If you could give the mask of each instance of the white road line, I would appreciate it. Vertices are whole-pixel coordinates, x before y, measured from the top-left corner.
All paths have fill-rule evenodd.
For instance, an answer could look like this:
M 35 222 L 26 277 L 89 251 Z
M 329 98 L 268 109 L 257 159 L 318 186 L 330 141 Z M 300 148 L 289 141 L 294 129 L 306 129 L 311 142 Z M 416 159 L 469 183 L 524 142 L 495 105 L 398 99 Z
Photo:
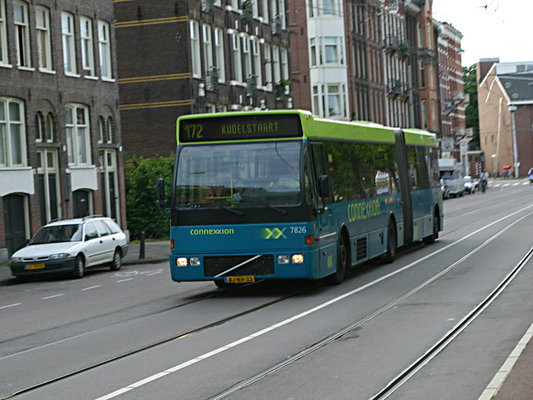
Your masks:
M 96 285 L 94 286 L 88 287 L 81 289 L 83 291 L 90 290 L 101 287 L 101 285 Z
M 45 300 L 54 298 L 59 297 L 65 295 L 63 294 L 55 294 L 57 295 L 46 296 L 48 297 L 43 297 L 42 300 Z
M 3 309 L 17 306 L 23 304 L 21 303 L 16 303 L 12 304 L 3 306 L 0 306 L 0 309 Z
M 533 324 L 532 324 L 516 346 L 515 348 L 501 367 L 487 387 L 481 395 L 478 400 L 491 400 L 497 393 L 510 373 L 517 360 L 533 336 Z
M 156 271 L 158 272 L 154 272 L 147 274 L 145 275 L 147 276 L 151 276 L 156 275 L 162 273 L 162 271 Z
M 514 183 L 513 186 L 518 186 L 519 185 L 518 181 L 517 183 Z
M 229 349 L 233 348 L 300 319 L 318 311 L 366 289 L 403 272 L 424 261 L 448 249 L 478 233 L 508 218 L 533 207 L 533 205 L 530 205 L 492 222 L 485 226 L 474 231 L 460 239 L 445 246 L 405 266 L 364 285 L 344 294 L 294 316 L 237 340 L 233 342 L 192 359 L 184 362 L 166 370 L 158 373 L 119 389 L 113 392 L 98 398 L 95 400 L 109 400 L 153 381 L 212 357 Z
M 119 283 L 132 280 L 135 278 L 129 278 L 125 279 L 116 281 L 118 283 Z
M 525 183 L 522 183 L 522 185 L 528 185 L 531 183 L 527 182 L 523 182 Z

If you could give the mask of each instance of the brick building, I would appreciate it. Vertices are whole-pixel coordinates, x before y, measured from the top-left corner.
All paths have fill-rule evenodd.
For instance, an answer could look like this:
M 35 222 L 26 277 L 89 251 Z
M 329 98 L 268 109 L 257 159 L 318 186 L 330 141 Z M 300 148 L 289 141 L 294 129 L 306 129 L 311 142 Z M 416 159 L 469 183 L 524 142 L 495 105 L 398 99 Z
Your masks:
M 53 219 L 98 214 L 110 215 L 126 228 L 123 170 L 116 70 L 112 3 L 104 0 L 89 2 L 78 0 L 42 0 L 37 3 L 20 0 L 0 0 L 0 261 L 5 262 L 9 254 L 22 246 L 44 224 Z
M 242 0 L 159 0 L 155 2 L 133 0 L 115 3 L 121 117 L 125 152 L 144 156 L 169 155 L 176 149 L 176 120 L 179 115 L 204 112 L 232 111 L 260 109 L 292 108 L 292 103 L 289 67 L 289 37 L 285 0 L 258 1 Z
M 485 100 L 479 102 L 480 144 L 485 156 L 486 169 L 492 176 L 501 176 L 505 174 L 504 166 L 511 166 L 513 176 L 527 176 L 529 170 L 533 165 L 533 62 L 521 62 L 499 63 L 499 59 L 481 59 L 477 65 L 478 97 Z

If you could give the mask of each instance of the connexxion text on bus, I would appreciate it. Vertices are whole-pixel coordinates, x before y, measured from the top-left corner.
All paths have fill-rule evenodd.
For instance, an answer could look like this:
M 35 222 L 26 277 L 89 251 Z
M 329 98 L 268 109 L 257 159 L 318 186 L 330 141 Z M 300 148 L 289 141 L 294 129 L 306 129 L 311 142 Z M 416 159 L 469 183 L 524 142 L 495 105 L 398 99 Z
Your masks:
M 396 129 L 366 122 L 346 122 L 321 119 L 305 111 L 289 110 L 220 113 L 182 116 L 177 121 L 177 150 L 172 192 L 170 237 L 171 241 L 170 265 L 172 280 L 177 281 L 193 281 L 212 280 L 219 286 L 268 279 L 306 278 L 315 279 L 327 278 L 332 283 L 341 283 L 348 268 L 376 257 L 392 263 L 397 248 L 413 241 L 433 242 L 442 228 L 442 197 L 440 193 L 437 144 L 434 133 L 412 129 Z

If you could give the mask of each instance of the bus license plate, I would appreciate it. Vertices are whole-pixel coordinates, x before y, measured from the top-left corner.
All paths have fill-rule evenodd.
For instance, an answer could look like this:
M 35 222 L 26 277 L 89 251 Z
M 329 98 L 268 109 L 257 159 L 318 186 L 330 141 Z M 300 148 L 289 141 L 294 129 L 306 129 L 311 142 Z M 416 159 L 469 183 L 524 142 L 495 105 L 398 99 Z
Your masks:
M 253 276 L 227 276 L 229 277 L 225 277 L 225 282 L 228 283 L 248 283 L 255 282 L 255 277 Z
M 45 264 L 41 263 L 37 264 L 27 264 L 25 267 L 26 270 L 36 270 L 43 269 L 45 268 Z

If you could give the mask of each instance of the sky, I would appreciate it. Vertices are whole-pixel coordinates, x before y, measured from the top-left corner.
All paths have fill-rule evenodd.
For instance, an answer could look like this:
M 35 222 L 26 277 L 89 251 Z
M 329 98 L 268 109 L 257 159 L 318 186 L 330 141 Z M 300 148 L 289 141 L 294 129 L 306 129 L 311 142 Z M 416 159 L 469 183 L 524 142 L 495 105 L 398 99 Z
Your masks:
M 464 51 L 462 55 L 462 66 L 470 66 L 476 63 L 480 58 L 499 58 L 501 62 L 533 61 L 533 0 L 433 0 L 433 18 L 439 21 L 449 23 L 463 34 L 461 46 Z

